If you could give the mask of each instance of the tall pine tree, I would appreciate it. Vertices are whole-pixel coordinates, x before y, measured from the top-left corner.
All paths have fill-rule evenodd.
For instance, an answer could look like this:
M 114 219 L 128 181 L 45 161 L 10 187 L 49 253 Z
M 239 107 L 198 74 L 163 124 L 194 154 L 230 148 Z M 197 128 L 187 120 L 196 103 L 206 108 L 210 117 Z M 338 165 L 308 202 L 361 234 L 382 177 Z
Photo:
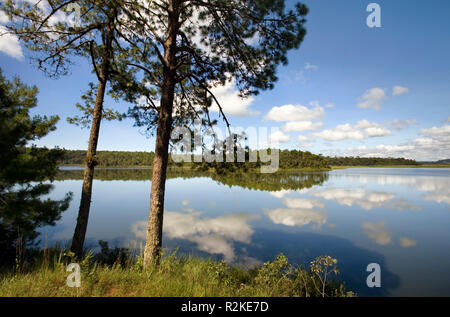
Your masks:
M 0 264 L 10 264 L 14 260 L 16 247 L 21 245 L 24 247 L 32 243 L 38 235 L 36 229 L 44 225 L 53 225 L 60 217 L 61 212 L 68 208 L 71 194 L 67 194 L 65 198 L 59 201 L 48 199 L 42 199 L 41 196 L 48 195 L 52 189 L 52 185 L 48 181 L 53 179 L 58 171 L 58 162 L 65 153 L 59 149 L 38 148 L 29 144 L 43 137 L 55 129 L 55 125 L 59 118 L 55 116 L 50 117 L 38 116 L 30 117 L 29 111 L 37 105 L 37 88 L 24 85 L 16 78 L 11 81 L 5 79 L 0 71 L 0 255 Z
M 144 71 L 149 87 L 153 87 L 158 95 L 158 99 L 147 98 L 148 106 L 140 107 L 135 115 L 139 120 L 146 119 L 150 125 L 156 126 L 156 141 L 153 168 L 150 209 L 144 259 L 145 264 L 158 263 L 161 253 L 165 186 L 171 132 L 174 124 L 187 124 L 189 120 L 199 117 L 210 122 L 209 109 L 214 102 L 225 122 L 229 125 L 222 106 L 212 92 L 212 88 L 233 82 L 239 91 L 241 96 L 245 97 L 273 87 L 277 78 L 275 72 L 278 65 L 287 63 L 287 54 L 289 50 L 299 47 L 305 35 L 304 18 L 308 11 L 305 5 L 297 3 L 289 10 L 285 9 L 285 0 L 155 0 L 135 3 L 128 16 L 138 22 L 132 33 L 133 38 L 140 40 L 135 48 L 141 57 L 135 67 Z
M 6 12 L 11 22 L 7 25 L 8 29 L 20 39 L 29 50 L 32 58 L 43 71 L 52 77 L 68 74 L 71 65 L 77 57 L 87 58 L 97 79 L 96 85 L 91 83 L 87 92 L 83 97 L 86 105 L 76 105 L 83 113 L 82 117 L 68 118 L 69 123 L 76 123 L 90 127 L 90 135 L 84 164 L 85 166 L 81 198 L 77 222 L 73 236 L 71 249 L 77 256 L 81 256 L 88 224 L 92 195 L 92 189 L 95 167 L 98 163 L 96 155 L 102 119 L 121 119 L 120 114 L 104 107 L 105 95 L 109 92 L 113 98 L 133 98 L 127 92 L 116 90 L 123 87 L 131 91 L 133 87 L 133 71 L 128 70 L 126 62 L 134 52 L 130 46 L 129 30 L 135 28 L 129 21 L 122 7 L 127 5 L 128 1 L 90 0 L 65 0 L 39 1 L 35 3 L 21 0 L 7 0 L 0 8 Z

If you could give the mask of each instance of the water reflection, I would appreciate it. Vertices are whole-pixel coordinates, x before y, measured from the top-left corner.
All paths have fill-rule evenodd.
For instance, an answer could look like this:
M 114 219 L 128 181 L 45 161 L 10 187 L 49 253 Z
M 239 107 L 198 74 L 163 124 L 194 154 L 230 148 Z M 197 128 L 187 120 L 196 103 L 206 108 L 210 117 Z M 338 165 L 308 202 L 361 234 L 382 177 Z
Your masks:
M 202 217 L 203 212 L 197 211 L 190 209 L 185 209 L 181 212 L 174 212 L 166 211 L 164 215 L 164 224 L 163 229 L 165 238 L 172 239 L 184 239 L 188 241 L 196 243 L 199 250 L 212 254 L 222 254 L 227 262 L 233 262 L 235 259 L 235 255 L 233 243 L 238 242 L 249 244 L 251 243 L 251 237 L 254 231 L 247 222 L 258 218 L 255 216 L 249 216 L 245 214 L 234 214 L 226 216 L 213 218 L 208 218 Z M 138 239 L 145 239 L 147 225 L 147 221 L 140 221 L 132 224 L 132 231 Z
M 231 187 L 235 186 L 247 189 L 267 191 L 277 193 L 284 193 L 293 190 L 300 190 L 304 188 L 310 188 L 316 185 L 320 185 L 328 179 L 328 173 L 322 172 L 311 172 L 307 173 L 299 172 L 280 172 L 271 174 L 251 173 L 233 173 L 222 175 L 206 171 L 198 171 L 186 168 L 187 169 L 169 169 L 167 173 L 167 179 L 181 178 L 186 179 L 203 177 L 207 177 L 219 183 Z M 95 174 L 95 179 L 100 180 L 151 180 L 153 170 L 144 168 L 140 169 L 135 169 L 119 168 L 113 169 L 97 168 Z M 83 170 L 79 169 L 71 169 L 65 168 L 60 171 L 56 178 L 58 180 L 83 180 Z
M 327 220 L 327 216 L 324 212 L 320 212 L 309 209 L 273 209 L 265 212 L 268 217 L 272 220 L 274 224 L 281 224 L 287 226 L 294 226 L 301 227 L 309 224 L 314 223 L 320 227 L 321 225 L 325 224 Z
M 381 185 L 404 185 L 416 190 L 423 192 L 422 197 L 426 200 L 430 200 L 439 203 L 443 203 L 450 204 L 450 169 L 442 168 L 430 168 L 412 169 L 406 168 L 402 169 L 388 168 L 366 169 L 355 168 L 344 171 L 333 171 L 333 177 L 344 177 L 362 184 L 375 183 Z
M 279 253 L 284 253 L 291 262 L 306 266 L 314 257 L 326 254 L 338 258 L 343 280 L 361 295 L 449 295 L 450 267 L 450 214 L 447 209 L 450 199 L 450 169 L 349 169 L 317 173 L 235 174 L 226 176 L 188 170 L 169 172 L 166 188 L 166 209 L 164 219 L 164 247 L 172 250 L 178 248 L 179 252 L 223 259 L 228 262 L 250 266 L 271 260 Z M 92 247 L 100 238 L 125 247 L 144 241 L 147 223 L 151 170 L 121 170 L 96 170 L 92 210 L 87 239 Z M 76 217 L 77 207 L 74 203 L 55 228 L 45 228 L 51 241 L 62 241 L 70 239 Z M 64 171 L 59 176 L 60 181 L 55 184 L 55 193 L 73 191 L 75 202 L 81 188 L 82 171 Z M 368 289 L 365 284 L 367 263 L 377 262 L 382 268 L 382 289 Z
M 400 239 L 400 243 L 401 247 L 406 248 L 412 247 L 416 246 L 417 242 L 415 240 L 405 237 L 401 237 Z
M 387 192 L 379 192 L 375 191 L 371 192 L 360 188 L 352 189 L 331 188 L 327 189 L 312 192 L 311 195 L 316 197 L 320 197 L 327 200 L 332 200 L 338 202 L 339 204 L 351 207 L 356 204 L 361 208 L 365 210 L 370 210 L 377 208 L 384 207 L 390 209 L 395 209 L 400 211 L 405 210 L 414 210 L 419 211 L 424 208 L 421 206 L 415 205 L 403 199 L 393 199 L 396 197 L 395 193 Z
M 287 226 L 291 226 L 301 227 L 313 223 L 315 224 L 315 229 L 326 223 L 327 219 L 327 214 L 322 211 L 313 210 L 313 208 L 325 208 L 324 204 L 318 200 L 314 199 L 289 197 L 282 199 L 282 202 L 288 209 L 278 208 L 270 210 L 265 210 L 265 214 L 271 219 L 274 224 L 281 224 Z
M 338 278 L 346 282 L 347 286 L 355 291 L 362 296 L 387 296 L 400 285 L 400 279 L 397 273 L 392 271 L 387 264 L 385 256 L 378 252 L 364 248 L 359 247 L 349 240 L 331 235 L 321 234 L 314 232 L 298 232 L 292 233 L 275 230 L 267 230 L 263 229 L 255 232 L 253 239 L 258 246 L 249 252 L 249 256 L 258 256 L 263 261 L 267 261 L 272 260 L 275 255 L 280 252 L 287 256 L 289 260 L 304 267 L 308 267 L 310 261 L 318 256 L 326 254 L 338 259 L 338 263 L 341 273 Z M 366 269 L 367 265 L 373 262 L 380 264 L 381 269 L 383 276 L 382 278 L 383 288 L 366 288 L 366 282 L 367 274 Z
M 391 233 L 387 231 L 385 222 L 366 222 L 362 223 L 362 228 L 367 230 L 364 233 L 376 243 L 380 245 L 386 245 L 391 243 L 392 241 L 392 235 Z

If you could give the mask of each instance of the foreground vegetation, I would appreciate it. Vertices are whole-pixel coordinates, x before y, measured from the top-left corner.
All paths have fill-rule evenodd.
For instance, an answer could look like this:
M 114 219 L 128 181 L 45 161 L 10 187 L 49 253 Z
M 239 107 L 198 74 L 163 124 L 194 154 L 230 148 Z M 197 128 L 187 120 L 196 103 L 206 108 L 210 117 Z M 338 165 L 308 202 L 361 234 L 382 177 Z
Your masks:
M 74 296 L 83 297 L 98 296 L 107 297 L 112 296 L 191 297 L 237 297 L 241 296 L 256 297 L 286 297 L 299 297 L 355 296 L 352 292 L 347 292 L 343 284 L 332 279 L 332 276 L 338 274 L 337 260 L 328 256 L 319 257 L 311 262 L 310 271 L 290 265 L 287 258 L 281 254 L 272 262 L 267 262 L 257 268 L 247 269 L 212 260 L 189 257 L 179 257 L 174 254 L 163 257 L 159 266 L 143 267 L 143 260 L 141 256 L 130 257 L 120 248 L 110 249 L 103 243 L 102 252 L 93 256 L 91 252 L 81 261 L 70 259 L 71 253 L 44 251 L 33 265 L 23 265 L 14 272 L 6 271 L 0 274 L 0 296 L 25 296 L 29 297 L 40 296 L 49 297 Z M 66 282 L 71 272 L 66 271 L 67 263 L 78 262 L 81 268 L 81 287 L 68 287 Z

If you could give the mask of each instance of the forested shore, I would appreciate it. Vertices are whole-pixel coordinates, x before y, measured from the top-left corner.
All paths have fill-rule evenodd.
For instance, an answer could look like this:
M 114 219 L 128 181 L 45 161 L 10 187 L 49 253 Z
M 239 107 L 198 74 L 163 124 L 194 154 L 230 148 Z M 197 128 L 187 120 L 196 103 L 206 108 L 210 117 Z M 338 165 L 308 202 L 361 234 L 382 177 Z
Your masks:
M 293 150 L 281 150 L 279 158 L 280 169 L 329 169 L 334 166 L 419 166 L 423 164 L 412 159 L 399 158 L 351 157 L 329 157 L 321 155 L 317 155 L 307 151 Z M 154 152 L 110 151 L 98 151 L 96 156 L 98 167 L 151 167 L 154 156 Z M 86 152 L 81 150 L 65 150 L 65 154 L 59 163 L 62 165 L 76 165 L 80 166 L 84 164 L 84 160 L 86 156 Z M 258 168 L 264 164 L 259 160 L 253 163 L 248 161 L 248 151 L 245 163 L 224 163 L 225 166 L 230 165 L 248 168 Z M 169 158 L 169 166 L 174 167 L 191 166 L 193 163 L 177 163 L 173 160 Z M 204 163 L 196 163 L 196 165 L 205 168 L 212 164 Z

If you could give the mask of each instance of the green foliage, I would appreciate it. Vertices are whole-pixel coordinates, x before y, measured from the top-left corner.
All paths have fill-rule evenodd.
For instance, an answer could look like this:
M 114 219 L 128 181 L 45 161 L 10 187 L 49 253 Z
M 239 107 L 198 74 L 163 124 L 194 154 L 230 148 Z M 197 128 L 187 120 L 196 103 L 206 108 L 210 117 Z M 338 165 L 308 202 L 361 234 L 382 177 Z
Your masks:
M 153 165 L 154 152 L 137 152 L 115 151 L 98 151 L 96 156 L 99 167 L 146 167 Z M 329 169 L 328 161 L 323 156 L 297 150 L 282 150 L 280 153 L 280 169 Z M 267 163 L 262 163 L 259 157 L 256 162 L 249 162 L 249 151 L 247 150 L 245 158 L 245 162 L 221 163 L 208 163 L 203 160 L 201 163 L 175 163 L 171 158 L 169 161 L 169 166 L 192 166 L 201 171 L 207 171 L 212 168 L 218 174 L 223 174 L 235 171 L 244 172 L 250 169 L 255 169 Z M 83 165 L 86 153 L 85 151 L 77 150 L 66 150 L 63 160 L 60 162 L 64 165 Z
M 110 264 L 104 264 L 98 260 L 98 255 L 86 256 L 80 264 L 81 268 L 81 288 L 70 288 L 65 285 L 68 274 L 65 269 L 66 262 L 63 250 L 49 250 L 34 266 L 23 272 L 14 274 L 7 272 L 0 273 L 0 296 L 153 296 L 164 296 L 171 297 L 175 296 L 196 297 L 208 296 L 217 297 L 305 296 L 322 296 L 322 293 L 316 290 L 314 283 L 318 281 L 314 274 L 301 268 L 291 266 L 285 256 L 279 254 L 273 262 L 267 262 L 263 265 L 249 270 L 220 261 L 189 257 L 178 256 L 171 254 L 163 256 L 159 266 L 151 266 L 143 268 L 141 255 L 129 260 L 123 265 L 116 265 L 120 260 L 111 258 Z M 346 292 L 342 283 L 335 281 L 326 284 L 325 296 L 353 296 L 353 292 Z M 112 250 L 104 250 L 100 253 L 108 252 Z
M 85 128 L 89 128 L 92 121 L 93 114 L 96 97 L 95 95 L 97 88 L 93 83 L 89 83 L 89 89 L 82 97 L 84 104 L 77 103 L 76 106 L 82 114 L 81 116 L 69 117 L 66 119 L 68 123 Z M 120 121 L 124 118 L 124 114 L 122 114 L 109 108 L 103 108 L 102 113 L 102 119 L 109 121 L 116 120 Z
M 262 284 L 271 288 L 276 287 L 279 282 L 286 278 L 291 274 L 291 267 L 288 260 L 285 256 L 281 254 L 276 257 L 275 261 L 269 262 L 264 263 L 262 267 L 257 271 L 257 275 L 254 281 L 258 284 Z
M 326 289 L 328 278 L 329 280 L 329 275 L 334 273 L 336 276 L 339 272 L 337 265 L 338 260 L 329 256 L 320 256 L 311 262 L 310 267 L 310 271 L 317 276 L 320 282 L 320 288 L 314 281 L 315 288 L 321 293 L 324 298 L 326 294 Z
M 150 133 L 154 133 L 154 129 L 158 124 L 160 110 L 166 107 L 169 112 L 174 114 L 168 126 L 191 127 L 197 119 L 202 127 L 215 125 L 216 121 L 210 118 L 210 109 L 213 104 L 217 105 L 220 115 L 229 124 L 219 100 L 212 93 L 212 88 L 230 83 L 236 87 L 243 98 L 264 90 L 272 89 L 277 79 L 276 70 L 277 66 L 287 64 L 287 52 L 299 47 L 306 33 L 304 26 L 308 9 L 304 4 L 296 3 L 292 9 L 287 9 L 284 0 L 276 1 L 262 1 L 248 0 L 235 2 L 219 0 L 201 1 L 194 0 L 187 3 L 176 1 L 159 3 L 150 2 L 146 5 L 135 3 L 134 7 L 126 9 L 130 19 L 136 23 L 133 31 L 135 66 L 142 74 L 141 94 L 145 97 L 144 105 L 138 102 L 129 112 L 129 116 L 134 117 L 138 126 L 145 126 Z M 163 93 L 168 98 L 165 105 L 159 109 L 154 103 L 167 98 L 162 98 Z
M 291 169 L 311 168 L 314 169 L 325 169 L 329 168 L 329 164 L 326 159 L 326 158 L 321 155 L 315 155 L 308 151 L 290 150 L 284 150 L 280 152 L 280 168 Z
M 37 237 L 36 229 L 41 226 L 54 224 L 60 217 L 60 213 L 68 208 L 71 194 L 66 195 L 65 199 L 58 201 L 48 199 L 44 200 L 40 197 L 49 194 L 52 189 L 52 185 L 45 181 L 54 179 L 58 171 L 59 160 L 64 154 L 63 150 L 32 147 L 27 147 L 28 143 L 39 139 L 54 130 L 58 117 L 35 116 L 30 118 L 29 112 L 37 103 L 37 88 L 24 85 L 16 78 L 12 81 L 7 81 L 2 75 L 0 70 L 0 224 L 0 265 L 14 262 L 16 249 L 21 251 L 19 255 L 21 261 L 24 255 L 22 251 Z
M 99 240 L 99 244 L 102 250 L 94 256 L 93 259 L 100 264 L 112 266 L 117 265 L 125 266 L 128 260 L 130 255 L 128 249 L 124 248 L 115 247 L 111 249 L 109 246 L 107 241 Z
M 154 152 L 136 152 L 114 151 L 98 151 L 96 154 L 96 159 L 98 163 L 97 167 L 135 167 L 150 166 L 153 164 Z M 66 150 L 64 156 L 61 161 L 61 165 L 83 165 L 86 157 L 86 151 L 76 150 Z
M 306 169 L 317 170 L 325 170 L 333 166 L 418 166 L 421 164 L 414 160 L 399 158 L 375 158 L 347 157 L 327 157 L 320 155 L 313 154 L 307 151 L 293 150 L 281 150 L 279 158 L 280 168 L 286 170 L 302 170 Z M 136 152 L 114 151 L 97 151 L 97 158 L 100 167 L 148 167 L 152 165 L 154 156 L 154 152 Z M 262 163 L 259 158 L 256 162 L 249 162 L 249 150 L 245 151 L 245 162 L 241 163 L 237 162 L 229 163 L 225 162 L 221 163 L 206 163 L 204 160 L 200 163 L 176 163 L 170 159 L 169 166 L 192 166 L 201 171 L 207 171 L 212 169 L 218 174 L 225 174 L 229 172 L 245 172 L 249 170 L 258 168 L 266 163 Z M 64 165 L 83 165 L 86 151 L 74 150 L 66 150 L 64 157 L 61 162 Z
M 329 178 L 328 173 L 304 172 L 299 172 L 291 171 L 263 174 L 256 172 L 243 173 L 239 171 L 231 173 L 219 174 L 212 171 L 200 171 L 188 168 L 174 168 L 167 171 L 167 179 L 178 178 L 184 178 L 209 177 L 218 183 L 226 185 L 231 187 L 236 186 L 254 190 L 272 191 L 287 190 L 299 190 L 305 188 L 310 188 L 315 185 L 320 185 Z M 96 170 L 95 178 L 101 180 L 151 180 L 152 174 L 152 169 L 104 169 L 100 168 Z M 83 180 L 83 170 L 61 170 L 55 179 L 60 180 L 66 180 L 68 179 Z
M 331 166 L 382 166 L 409 165 L 413 166 L 421 164 L 415 161 L 416 160 L 401 158 L 392 158 L 362 157 L 326 157 L 326 162 Z

